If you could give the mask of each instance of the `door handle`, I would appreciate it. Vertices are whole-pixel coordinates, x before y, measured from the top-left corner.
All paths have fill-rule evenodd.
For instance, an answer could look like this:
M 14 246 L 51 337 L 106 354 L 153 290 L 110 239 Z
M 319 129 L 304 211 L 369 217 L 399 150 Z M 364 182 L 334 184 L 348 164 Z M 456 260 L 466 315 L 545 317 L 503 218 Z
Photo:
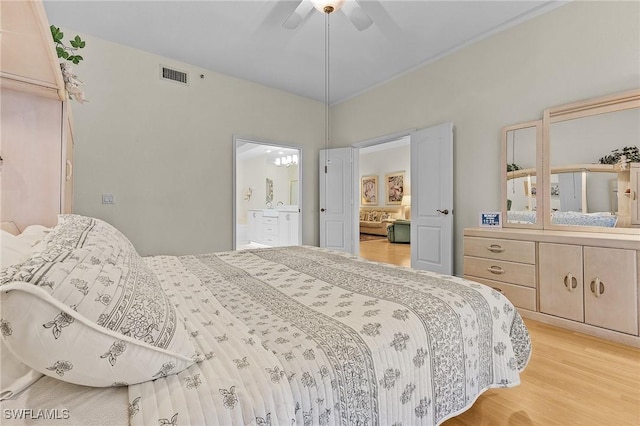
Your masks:
M 445 215 L 448 215 L 449 212 L 448 209 L 444 209 L 444 210 L 437 209 L 436 211 Z
M 598 298 L 605 292 L 605 288 L 604 283 L 599 279 L 601 278 L 596 277 L 590 284 L 590 288 L 595 297 Z
M 572 292 L 577 286 L 577 281 L 575 277 L 570 273 L 568 273 L 565 277 L 563 281 L 565 286 L 569 292 Z

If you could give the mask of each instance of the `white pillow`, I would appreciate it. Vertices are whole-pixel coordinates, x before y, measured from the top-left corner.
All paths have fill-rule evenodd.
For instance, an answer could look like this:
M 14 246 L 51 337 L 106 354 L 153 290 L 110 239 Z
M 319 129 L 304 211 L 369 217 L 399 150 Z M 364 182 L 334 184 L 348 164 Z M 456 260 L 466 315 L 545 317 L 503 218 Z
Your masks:
M 1 252 L 0 265 L 3 269 L 11 266 L 20 264 L 27 260 L 33 254 L 33 248 L 29 243 L 20 239 L 16 236 L 4 230 L 0 230 L 0 238 Z
M 68 382 L 91 386 L 107 386 L 139 383 L 178 372 L 203 358 L 193 345 L 183 320 L 169 300 L 155 275 L 144 262 L 128 239 L 112 226 L 100 220 L 74 215 L 60 217 L 59 223 L 45 239 L 45 248 L 23 263 L 0 270 L 1 331 L 6 344 L 17 358 L 37 371 Z
M 147 381 L 179 372 L 194 363 L 195 359 L 187 355 L 156 347 L 97 325 L 81 314 L 57 300 L 40 287 L 22 282 L 15 282 L 2 286 L 0 296 L 2 308 L 2 318 L 0 322 L 2 338 L 6 346 L 17 359 L 41 373 L 67 382 L 94 387 L 123 386 Z M 189 353 L 195 354 L 187 333 L 180 335 L 184 340 L 175 342 L 175 346 L 187 347 Z
M 11 398 L 32 384 L 44 375 L 32 369 L 25 364 L 19 361 L 9 350 L 0 339 L 0 401 Z
M 28 243 L 33 247 L 44 240 L 47 235 L 51 232 L 51 229 L 41 225 L 31 225 L 26 227 L 23 232 L 16 236 L 19 239 Z

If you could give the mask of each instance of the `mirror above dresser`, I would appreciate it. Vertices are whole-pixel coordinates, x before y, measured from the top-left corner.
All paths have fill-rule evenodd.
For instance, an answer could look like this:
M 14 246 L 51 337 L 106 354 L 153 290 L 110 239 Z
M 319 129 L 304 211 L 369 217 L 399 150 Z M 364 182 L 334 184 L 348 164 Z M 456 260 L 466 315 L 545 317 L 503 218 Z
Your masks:
M 548 184 L 544 198 L 544 228 L 594 232 L 631 233 L 640 236 L 637 217 L 632 219 L 632 205 L 639 188 L 631 188 L 631 173 L 633 162 L 640 162 L 638 157 L 622 159 L 617 154 L 626 147 L 637 150 L 640 143 L 640 91 L 632 91 L 616 95 L 545 109 L 543 121 L 543 151 L 544 177 Z
M 564 230 L 578 232 L 626 233 L 640 236 L 640 224 L 637 175 L 634 171 L 640 167 L 640 154 L 637 154 L 640 143 L 640 90 L 545 109 L 542 120 L 507 126 L 502 131 L 502 169 L 501 176 L 503 227 Z M 625 149 L 633 153 L 624 165 L 619 162 L 619 154 Z
M 537 190 L 537 177 L 541 175 L 541 152 L 542 120 L 524 123 L 504 128 L 502 132 L 502 180 L 501 184 L 502 190 L 502 209 L 505 220 L 505 226 L 528 228 L 542 228 L 543 221 L 541 212 L 538 208 L 539 202 L 539 194 Z
M 501 228 L 465 228 L 464 233 L 464 277 L 489 286 L 509 299 L 524 317 L 631 345 L 640 348 L 640 199 L 640 158 L 635 156 L 640 142 L 640 89 L 629 92 L 545 109 L 541 120 L 504 127 L 502 134 L 501 183 L 503 224 Z M 627 162 L 619 157 L 622 152 L 628 154 Z

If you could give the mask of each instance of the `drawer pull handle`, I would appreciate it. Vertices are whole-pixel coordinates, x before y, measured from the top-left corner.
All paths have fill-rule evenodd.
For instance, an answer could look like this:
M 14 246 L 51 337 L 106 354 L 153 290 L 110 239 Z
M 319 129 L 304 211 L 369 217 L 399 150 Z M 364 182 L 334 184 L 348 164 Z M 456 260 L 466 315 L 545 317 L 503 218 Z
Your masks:
M 597 299 L 598 298 L 605 292 L 605 288 L 604 284 L 599 278 L 595 278 L 595 279 L 591 281 L 590 288 L 591 291 Z
M 577 279 L 570 273 L 568 273 L 564 278 L 564 285 L 570 293 L 574 290 L 573 289 L 577 288 Z
M 493 287 L 491 288 L 501 293 L 503 293 L 503 290 L 497 287 Z
M 503 274 L 505 273 L 504 269 L 498 266 L 497 266 L 494 265 L 487 268 L 488 271 L 494 274 Z
M 505 249 L 501 247 L 502 246 L 495 244 L 493 244 L 486 248 L 490 251 L 494 253 L 501 253 L 505 251 Z

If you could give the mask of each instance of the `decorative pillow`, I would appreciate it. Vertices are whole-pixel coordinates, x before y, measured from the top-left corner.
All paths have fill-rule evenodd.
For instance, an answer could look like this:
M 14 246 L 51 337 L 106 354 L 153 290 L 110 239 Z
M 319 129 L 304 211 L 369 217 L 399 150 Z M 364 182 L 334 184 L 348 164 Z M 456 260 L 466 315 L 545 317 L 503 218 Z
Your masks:
M 0 273 L 3 331 L 6 344 L 14 354 L 26 364 L 43 373 L 69 382 L 92 386 L 107 386 L 124 383 L 131 384 L 154 379 L 162 375 L 177 373 L 200 358 L 190 340 L 187 330 L 163 291 L 157 278 L 148 268 L 127 238 L 109 224 L 95 219 L 72 215 L 62 217 L 47 239 L 45 248 L 20 265 L 5 269 Z M 5 323 L 15 331 L 5 337 Z
M 368 220 L 368 213 L 365 211 L 360 211 L 359 216 L 359 220 L 362 221 Z
M 382 212 L 380 216 L 380 221 L 388 220 L 391 219 L 391 215 L 390 214 L 386 212 Z
M 376 222 L 380 221 L 379 216 L 380 218 L 380 212 L 376 211 L 372 211 L 370 214 L 369 221 L 373 221 Z
M 22 263 L 32 255 L 33 249 L 31 245 L 27 242 L 22 240 L 16 236 L 4 230 L 0 230 L 0 239 L 1 251 L 0 266 L 4 269 Z
M 184 354 L 157 347 L 97 325 L 70 307 L 55 299 L 44 288 L 25 283 L 15 282 L 2 287 L 0 298 L 2 309 L 0 328 L 5 345 L 15 357 L 25 364 L 42 373 L 58 379 L 77 384 L 97 387 L 114 386 L 123 386 L 151 380 L 181 371 L 193 363 L 195 353 L 186 333 L 179 334 L 180 339 L 173 342 L 172 347 L 179 346 L 187 350 Z

